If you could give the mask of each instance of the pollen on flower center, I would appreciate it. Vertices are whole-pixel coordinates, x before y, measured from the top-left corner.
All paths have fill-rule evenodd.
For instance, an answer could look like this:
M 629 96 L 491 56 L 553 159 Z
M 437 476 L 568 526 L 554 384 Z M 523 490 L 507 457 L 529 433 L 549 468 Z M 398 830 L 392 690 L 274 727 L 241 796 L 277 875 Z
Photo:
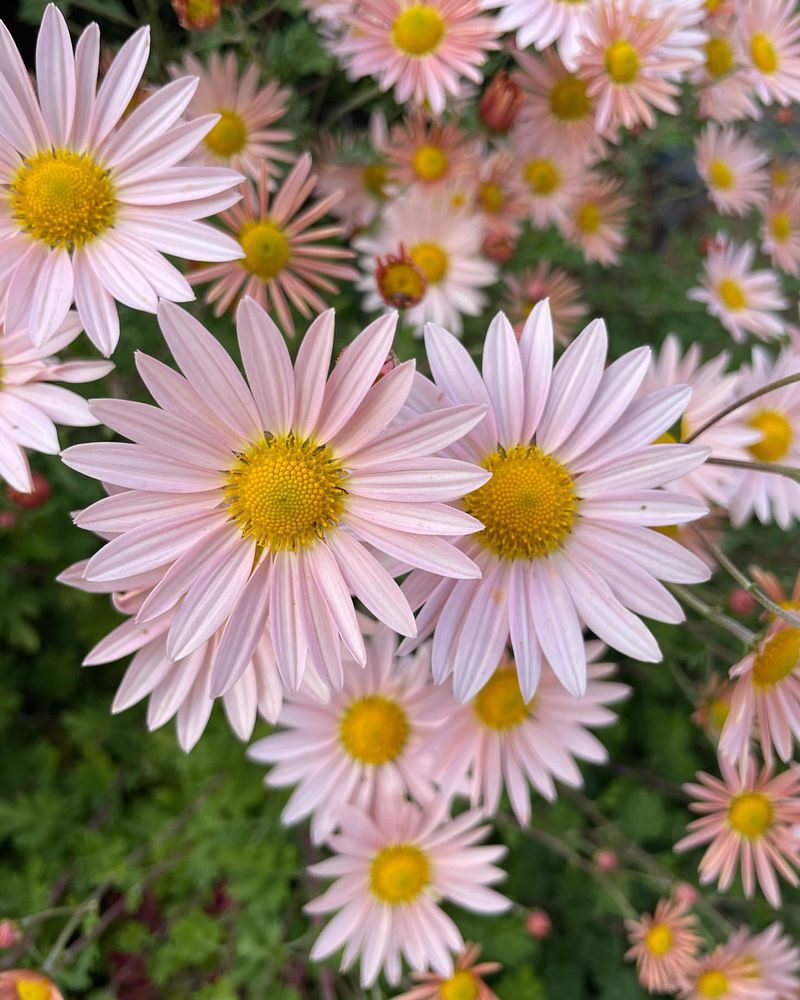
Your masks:
M 485 182 L 480 185 L 478 191 L 478 195 L 481 206 L 488 213 L 492 214 L 500 212 L 504 206 L 505 200 L 504 194 L 502 188 L 496 184 L 489 182 Z
M 442 1000 L 478 1000 L 479 994 L 479 984 L 473 973 L 468 970 L 458 970 L 452 977 L 442 982 L 439 986 L 439 994 Z
M 50 984 L 46 981 L 26 979 L 19 979 L 16 984 L 16 992 L 19 1000 L 49 1000 L 52 994 Z
M 109 173 L 90 156 L 59 148 L 40 151 L 24 161 L 15 174 L 9 189 L 11 214 L 17 224 L 34 238 L 50 246 L 71 249 L 82 246 L 94 239 L 112 226 L 116 215 L 117 201 Z
M 671 930 L 667 925 L 655 923 L 651 926 L 646 935 L 645 940 L 645 945 L 649 952 L 658 957 L 662 957 L 667 954 L 671 950 L 673 943 L 673 934 Z
M 592 202 L 587 202 L 581 206 L 576 214 L 575 222 L 579 230 L 586 235 L 590 235 L 598 232 L 602 219 L 601 213 L 597 204 Z
M 205 144 L 212 153 L 221 158 L 228 158 L 240 152 L 245 146 L 248 134 L 246 124 L 240 115 L 232 110 L 221 110 L 219 120 L 204 138 Z
M 531 706 L 525 704 L 519 686 L 515 666 L 505 666 L 497 669 L 493 675 L 476 697 L 474 703 L 475 712 L 480 722 L 489 728 L 500 731 L 506 731 L 517 727 L 529 717 Z
M 711 184 L 715 187 L 721 190 L 729 190 L 733 185 L 734 179 L 734 175 L 729 166 L 720 160 L 713 160 L 709 167 L 709 179 Z
M 467 495 L 464 501 L 464 509 L 483 523 L 484 529 L 474 537 L 497 556 L 510 559 L 527 559 L 544 557 L 557 550 L 572 530 L 577 514 L 578 501 L 570 472 L 554 458 L 533 445 L 516 445 L 509 449 L 501 449 L 488 456 L 481 465 L 493 474 L 491 479 L 477 490 Z
M 276 276 L 289 262 L 291 255 L 291 247 L 288 238 L 282 229 L 268 219 L 249 224 L 243 228 L 239 236 L 239 242 L 245 253 L 245 258 L 241 263 L 247 270 L 265 280 Z
M 586 85 L 583 80 L 573 75 L 568 75 L 556 82 L 553 86 L 550 93 L 550 109 L 554 116 L 564 121 L 575 121 L 583 118 L 590 112 L 590 104 Z
M 605 57 L 605 68 L 613 82 L 619 84 L 628 84 L 634 82 L 638 77 L 640 64 L 639 57 L 635 49 L 628 41 L 621 39 L 611 44 L 606 50 Z
M 406 8 L 400 13 L 392 25 L 392 39 L 396 47 L 408 55 L 419 57 L 427 55 L 434 51 L 443 39 L 445 32 L 445 22 L 436 8 L 426 4 L 420 4 Z
M 329 448 L 288 434 L 276 437 L 267 437 L 257 442 L 240 455 L 229 472 L 224 492 L 229 512 L 244 536 L 252 538 L 263 548 L 271 550 L 296 550 L 310 546 L 341 520 L 346 492 L 343 485 L 347 476 Z
M 765 33 L 755 33 L 751 40 L 750 51 L 753 62 L 759 71 L 767 75 L 773 74 L 777 71 L 779 64 L 778 52 L 772 40 Z
M 752 678 L 755 688 L 770 689 L 792 674 L 800 662 L 800 629 L 788 628 L 780 631 L 767 640 L 756 657 L 752 671 Z
M 411 259 L 423 273 L 427 281 L 432 284 L 439 283 L 447 274 L 449 263 L 448 255 L 438 244 L 431 242 L 422 242 L 414 246 L 410 252 Z
M 786 456 L 792 444 L 794 435 L 792 426 L 785 416 L 778 411 L 765 409 L 756 413 L 749 421 L 749 425 L 760 431 L 762 436 L 760 440 L 748 447 L 749 452 L 758 460 L 769 462 L 778 462 Z
M 448 158 L 443 148 L 430 144 L 424 144 L 415 150 L 412 159 L 412 165 L 415 172 L 421 179 L 430 182 L 440 179 L 448 169 Z
M 788 213 L 780 212 L 774 215 L 770 221 L 770 227 L 773 237 L 780 242 L 786 241 L 791 234 L 792 227 Z
M 382 849 L 373 860 L 370 870 L 370 887 L 374 895 L 383 902 L 393 906 L 411 902 L 421 893 L 430 882 L 431 873 L 428 859 L 420 849 L 411 844 L 398 844 Z
M 401 247 L 400 256 L 388 255 L 385 259 L 377 258 L 375 274 L 376 286 L 383 300 L 390 306 L 400 309 L 410 308 L 421 301 L 427 289 L 427 280 L 425 274 L 412 258 L 407 256 Z
M 560 182 L 560 173 L 551 160 L 530 160 L 525 166 L 523 174 L 526 182 L 535 194 L 544 195 L 552 193 L 558 186 Z
M 353 758 L 364 764 L 378 766 L 397 759 L 407 744 L 409 733 L 408 718 L 401 706 L 391 699 L 378 695 L 370 695 L 355 700 L 346 708 L 339 727 L 339 738 L 346 752 Z
M 763 794 L 756 792 L 742 793 L 734 798 L 728 810 L 728 821 L 731 828 L 748 839 L 755 840 L 761 837 L 771 826 L 773 815 L 773 809 L 770 800 Z
M 726 308 L 733 311 L 739 311 L 746 308 L 747 302 L 746 296 L 740 284 L 732 279 L 726 278 L 719 282 L 717 289 L 719 296 Z
M 730 43 L 722 37 L 713 37 L 705 44 L 706 62 L 706 68 L 709 75 L 715 78 L 723 77 L 734 68 L 734 54 Z
M 729 981 L 727 976 L 722 972 L 715 970 L 710 970 L 702 974 L 699 978 L 697 984 L 697 991 L 701 997 L 708 998 L 714 1000 L 725 997 L 729 989 Z
M 362 177 L 364 188 L 374 197 L 379 200 L 383 200 L 387 197 L 385 189 L 388 177 L 388 171 L 386 165 L 377 163 L 378 164 L 368 164 L 363 168 Z

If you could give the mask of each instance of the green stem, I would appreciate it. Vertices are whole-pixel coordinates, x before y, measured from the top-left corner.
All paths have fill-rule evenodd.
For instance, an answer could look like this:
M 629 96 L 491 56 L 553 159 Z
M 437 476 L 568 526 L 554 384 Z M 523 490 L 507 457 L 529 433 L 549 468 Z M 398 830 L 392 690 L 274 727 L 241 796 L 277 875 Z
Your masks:
M 705 460 L 707 464 L 722 466 L 785 476 L 793 481 L 800 482 L 800 468 L 782 465 L 775 463 L 756 461 L 728 459 L 711 456 Z
M 752 647 L 756 640 L 756 633 L 708 605 L 688 589 L 677 584 L 667 584 L 668 588 L 682 601 L 710 621 L 725 629 L 743 643 L 747 649 Z
M 741 407 L 768 393 L 800 381 L 800 372 L 768 384 L 748 394 L 724 408 L 712 417 L 704 424 L 687 437 L 683 443 L 690 443 L 715 424 Z

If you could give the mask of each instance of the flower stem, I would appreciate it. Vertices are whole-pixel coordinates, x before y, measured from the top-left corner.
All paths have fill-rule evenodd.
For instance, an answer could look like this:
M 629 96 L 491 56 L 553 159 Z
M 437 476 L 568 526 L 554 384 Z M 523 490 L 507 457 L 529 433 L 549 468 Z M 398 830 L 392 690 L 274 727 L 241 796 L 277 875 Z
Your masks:
M 800 372 L 794 374 L 768 384 L 748 394 L 727 406 L 713 416 L 704 424 L 687 437 L 683 443 L 690 443 L 712 426 L 741 407 L 768 393 L 800 381 Z
M 747 649 L 751 648 L 756 640 L 756 633 L 708 605 L 688 589 L 677 584 L 667 584 L 668 588 L 682 601 L 705 618 L 725 629 L 743 643 Z

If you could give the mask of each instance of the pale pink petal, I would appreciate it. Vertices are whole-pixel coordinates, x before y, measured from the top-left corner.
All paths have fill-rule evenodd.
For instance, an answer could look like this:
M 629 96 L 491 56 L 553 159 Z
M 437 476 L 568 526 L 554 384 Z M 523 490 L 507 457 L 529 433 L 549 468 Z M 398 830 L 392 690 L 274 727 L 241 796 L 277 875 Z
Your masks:
M 291 426 L 295 406 L 293 372 L 290 358 L 283 336 L 265 311 L 251 297 L 244 297 L 237 310 L 237 331 L 242 360 L 249 383 L 264 429 L 275 435 L 286 434 Z
M 37 40 L 36 51 L 36 63 L 37 85 L 41 110 L 52 145 L 58 147 L 64 146 L 70 133 L 75 109 L 76 89 L 75 63 L 69 31 L 62 14 L 53 4 L 48 4 L 45 10 Z

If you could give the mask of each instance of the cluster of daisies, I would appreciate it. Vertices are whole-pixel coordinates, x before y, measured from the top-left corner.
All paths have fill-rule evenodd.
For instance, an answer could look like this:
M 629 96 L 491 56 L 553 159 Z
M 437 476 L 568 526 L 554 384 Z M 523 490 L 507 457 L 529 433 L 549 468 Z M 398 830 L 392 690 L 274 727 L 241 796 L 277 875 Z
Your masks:
M 487 325 L 480 368 L 460 340 L 463 316 L 481 316 L 524 227 L 555 228 L 591 262 L 618 261 L 630 202 L 606 165 L 624 134 L 654 125 L 656 111 L 676 115 L 682 83 L 694 84 L 708 125 L 697 143 L 697 167 L 720 214 L 761 213 L 763 249 L 786 274 L 800 271 L 800 213 L 796 164 L 773 164 L 731 123 L 800 96 L 800 22 L 790 1 L 604 0 L 429 0 L 309 0 L 307 8 L 352 80 L 370 75 L 407 110 L 394 124 L 376 112 L 362 144 L 320 143 L 318 172 L 282 123 L 292 95 L 231 54 L 175 64 L 164 87 L 142 86 L 149 36 L 143 28 L 124 45 L 98 83 L 101 37 L 93 24 L 73 43 L 57 7 L 47 7 L 37 43 L 35 85 L 0 22 L 0 299 L 0 476 L 22 493 L 34 486 L 25 450 L 59 453 L 55 425 L 102 425 L 127 440 L 78 444 L 61 453 L 66 466 L 100 483 L 105 495 L 74 518 L 103 541 L 93 556 L 61 574 L 64 584 L 110 596 L 124 620 L 86 656 L 90 666 L 132 656 L 113 703 L 114 713 L 145 700 L 150 730 L 175 719 L 179 745 L 188 752 L 201 737 L 218 698 L 236 736 L 249 741 L 259 714 L 277 730 L 248 749 L 271 787 L 289 788 L 285 824 L 309 821 L 313 841 L 329 853 L 310 873 L 332 883 L 306 910 L 325 920 L 311 956 L 359 966 L 361 983 L 400 982 L 406 964 L 421 980 L 407 997 L 491 998 L 482 964 L 441 903 L 494 914 L 512 906 L 498 890 L 504 847 L 484 844 L 505 795 L 519 824 L 531 822 L 531 790 L 546 799 L 583 782 L 578 762 L 603 762 L 607 752 L 592 730 L 614 723 L 613 707 L 628 695 L 604 649 L 652 664 L 662 653 L 644 619 L 679 624 L 684 587 L 710 578 L 719 523 L 773 522 L 788 531 L 800 517 L 800 459 L 799 348 L 758 346 L 738 371 L 670 335 L 656 354 L 644 345 L 609 362 L 607 329 L 598 319 L 569 339 L 587 313 L 574 277 L 543 262 L 506 282 L 513 324 L 501 312 Z M 791 762 L 800 731 L 800 626 L 777 580 L 762 573 L 757 580 L 775 609 L 715 694 L 721 778 L 703 774 L 687 790 L 699 815 L 677 850 L 707 845 L 699 877 L 727 891 L 740 867 L 744 891 L 780 905 L 778 875 L 795 885 L 800 864 L 800 774 Z M 690 902 L 668 899 L 630 931 L 643 985 L 685 997 L 759 1000 L 796 994 L 798 955 L 775 925 L 757 937 L 739 930 L 703 958 Z M 774 272 L 752 270 L 755 248 L 720 235 L 709 249 L 701 298 L 737 340 L 784 338 L 786 301 Z M 82 331 L 107 358 L 121 339 L 117 303 L 155 314 L 174 365 L 138 352 L 135 367 L 154 402 L 83 398 L 55 384 L 103 379 L 111 362 L 57 359 Z M 343 282 L 356 282 L 372 320 L 335 358 L 332 302 Z M 215 315 L 234 314 L 242 368 L 184 307 L 199 285 Z M 483 64 L 506 31 L 516 32 L 515 71 L 496 75 L 477 102 Z M 429 378 L 391 351 L 399 317 L 423 339 Z M 477 138 L 464 119 L 474 103 L 493 138 Z M 302 328 L 294 358 L 286 344 Z

